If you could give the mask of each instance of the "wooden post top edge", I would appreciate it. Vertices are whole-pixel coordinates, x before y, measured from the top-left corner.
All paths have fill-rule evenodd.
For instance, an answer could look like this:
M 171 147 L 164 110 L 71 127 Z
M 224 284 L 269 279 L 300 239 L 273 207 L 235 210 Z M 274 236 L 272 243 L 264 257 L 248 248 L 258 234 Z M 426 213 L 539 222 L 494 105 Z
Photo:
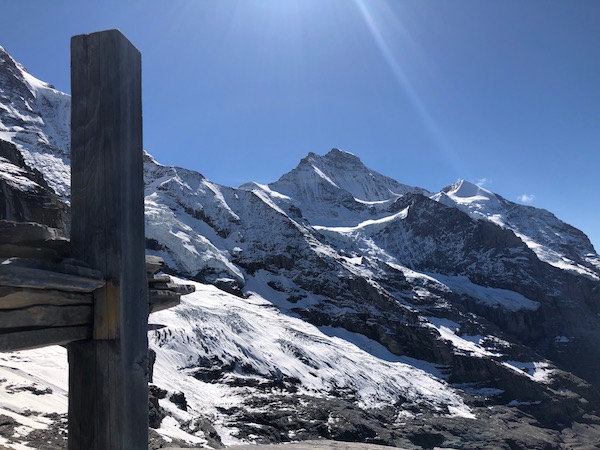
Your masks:
M 127 43 L 141 55 L 141 52 L 137 48 L 120 30 L 116 29 L 108 29 L 110 30 L 105 30 L 94 32 L 88 34 L 84 34 L 76 35 L 71 37 L 71 46 L 75 45 L 78 41 L 85 40 L 96 39 L 100 39 L 108 37 L 112 37 L 116 40 L 120 40 Z

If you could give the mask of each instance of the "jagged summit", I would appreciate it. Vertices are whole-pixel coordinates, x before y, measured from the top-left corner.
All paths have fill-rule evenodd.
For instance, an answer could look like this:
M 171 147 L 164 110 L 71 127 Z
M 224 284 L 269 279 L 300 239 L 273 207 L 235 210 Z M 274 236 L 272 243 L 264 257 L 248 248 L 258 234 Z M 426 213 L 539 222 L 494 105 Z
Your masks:
M 322 156 L 320 156 L 313 152 L 309 152 L 307 156 L 308 159 L 321 159 L 329 162 L 333 164 L 337 163 L 339 164 L 352 165 L 357 166 L 364 165 L 359 157 L 358 157 L 352 153 L 342 150 L 338 148 L 332 148 L 329 152 Z
M 475 214 L 475 218 L 489 218 L 501 205 L 505 200 L 496 194 L 480 186 L 462 179 L 444 188 L 438 193 L 434 194 L 431 198 L 449 206 L 458 205 L 467 209 L 471 212 Z
M 37 95 L 37 90 L 41 88 L 51 89 L 56 91 L 53 86 L 32 76 L 24 66 L 15 60 L 4 48 L 0 46 L 0 96 L 3 101 L 10 100 L 15 109 L 33 112 L 35 107 L 32 103 Z
M 346 191 L 344 196 L 349 195 L 358 201 L 367 202 L 380 202 L 394 199 L 409 192 L 415 192 L 426 193 L 423 189 L 413 187 L 402 184 L 367 167 L 356 155 L 334 148 L 322 157 L 312 152 L 302 159 L 296 168 L 284 175 L 277 181 L 268 185 L 272 189 L 300 200 L 314 199 L 319 200 L 322 193 L 334 190 Z
M 490 199 L 497 197 L 494 193 L 478 185 L 472 183 L 468 181 L 460 179 L 455 183 L 441 190 L 448 195 L 458 198 L 470 198 L 477 197 Z
M 243 185 L 244 189 L 259 189 L 272 197 L 273 201 L 286 211 L 292 203 L 292 208 L 301 210 L 303 217 L 313 225 L 328 226 L 355 226 L 362 221 L 361 216 L 366 214 L 370 218 L 374 219 L 386 216 L 388 207 L 401 196 L 411 192 L 429 195 L 426 190 L 402 184 L 369 168 L 356 156 L 336 148 L 321 156 L 311 152 L 299 162 L 298 166 L 267 186 L 252 184 Z
M 32 106 L 28 104 L 33 101 L 34 97 L 33 93 L 25 80 L 26 69 L 18 63 L 2 48 L 0 51 L 0 99 L 2 100 L 3 108 L 1 108 L 2 116 L 6 116 L 6 112 L 11 106 L 17 110 L 30 111 Z
M 30 87 L 35 91 L 35 87 L 40 85 L 48 88 L 56 90 L 53 85 L 33 77 L 24 65 L 14 59 L 4 47 L 0 45 L 0 74 L 5 73 L 9 73 L 14 77 L 19 80 L 26 83 L 36 85 Z M 6 88 L 6 85 L 0 83 L 0 89 Z

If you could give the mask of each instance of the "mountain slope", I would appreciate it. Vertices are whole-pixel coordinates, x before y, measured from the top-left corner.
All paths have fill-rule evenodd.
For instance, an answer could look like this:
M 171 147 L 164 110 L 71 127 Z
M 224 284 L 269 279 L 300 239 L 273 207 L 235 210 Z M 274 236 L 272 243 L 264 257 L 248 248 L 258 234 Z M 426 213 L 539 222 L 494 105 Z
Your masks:
M 432 198 L 446 205 L 454 206 L 465 212 L 475 219 L 487 220 L 514 231 L 536 254 L 539 259 L 556 267 L 577 273 L 584 274 L 598 281 L 600 270 L 600 260 L 587 236 L 579 230 L 561 221 L 548 211 L 511 202 L 494 193 L 462 180 L 444 189 Z
M 297 167 L 267 187 L 250 183 L 241 187 L 247 189 L 263 189 L 269 194 L 278 193 L 272 199 L 282 206 L 291 202 L 296 208 L 301 207 L 301 213 L 312 225 L 327 225 L 342 224 L 367 214 L 375 217 L 380 215 L 387 205 L 397 198 L 409 192 L 427 193 L 423 189 L 404 185 L 368 168 L 353 154 L 335 148 L 322 157 L 311 152 L 302 160 Z
M 32 76 L 6 52 L 5 48 L 0 47 L 0 139 L 11 142 L 19 148 L 26 163 L 31 167 L 45 174 L 51 173 L 46 180 L 52 189 L 63 199 L 67 199 L 70 191 L 69 145 L 70 135 L 70 97 Z
M 68 225 L 68 212 L 66 206 L 48 185 L 45 179 L 39 171 L 28 166 L 16 146 L 9 142 L 0 140 L 0 218 L 16 221 L 34 221 L 67 231 Z

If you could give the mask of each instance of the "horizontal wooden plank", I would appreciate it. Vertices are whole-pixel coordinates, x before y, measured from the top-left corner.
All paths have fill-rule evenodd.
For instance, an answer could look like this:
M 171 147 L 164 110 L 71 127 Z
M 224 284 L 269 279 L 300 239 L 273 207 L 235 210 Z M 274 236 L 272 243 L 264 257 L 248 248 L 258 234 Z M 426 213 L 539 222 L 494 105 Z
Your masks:
M 171 282 L 156 282 L 154 283 L 150 283 L 150 288 L 152 289 L 170 291 L 174 292 L 181 295 L 186 295 L 195 292 L 195 285 L 190 285 Z
M 91 326 L 79 326 L 77 327 L 62 327 L 23 331 L 17 331 L 0 334 L 0 352 L 7 352 L 37 348 L 52 345 L 63 345 L 75 341 L 87 339 L 91 338 L 92 330 Z
M 167 290 L 163 290 L 149 289 L 149 309 L 150 313 L 152 313 L 179 305 L 180 303 L 180 295 L 174 292 Z
M 9 309 L 18 309 L 38 305 L 57 305 L 55 306 L 84 304 L 91 305 L 93 302 L 93 297 L 91 293 L 65 292 L 63 291 L 25 288 L 4 286 L 0 286 L 0 310 Z
M 151 275 L 163 269 L 165 265 L 164 260 L 157 256 L 149 255 L 145 255 L 146 272 Z
M 73 259 L 66 259 L 57 263 L 44 260 L 12 257 L 2 262 L 3 265 L 9 265 L 13 267 L 17 267 L 34 269 L 52 272 L 56 272 L 65 274 L 74 275 L 95 280 L 103 280 L 103 274 L 99 271 L 88 267 L 84 262 Z
M 166 282 L 159 281 L 151 283 L 149 279 L 149 284 L 151 289 L 160 290 L 170 291 L 169 287 L 168 287 Z
M 21 309 L 9 310 L 0 310 L 0 332 L 18 328 L 53 327 L 91 325 L 93 318 L 93 309 L 91 305 L 64 306 L 39 305 Z
M 171 277 L 167 275 L 164 275 L 160 276 L 153 276 L 152 278 L 148 278 L 148 281 L 149 285 L 154 285 L 158 283 L 171 283 L 172 281 Z
M 9 243 L 4 243 L 0 245 L 0 258 L 7 258 L 16 257 L 29 258 L 53 260 L 58 260 L 65 254 L 56 249 L 39 246 L 27 245 L 28 246 Z
M 91 293 L 68 292 L 49 289 L 40 289 L 24 288 L 8 286 L 0 286 L 0 310 L 20 309 L 38 305 L 57 306 L 93 305 L 93 297 Z M 164 302 L 171 302 L 171 299 L 179 299 L 181 294 L 173 290 L 149 289 L 149 303 Z
M 94 278 L 88 278 L 83 276 L 60 272 L 54 272 L 41 269 L 22 267 L 2 263 L 0 266 L 0 286 L 8 286 L 38 289 L 52 289 L 70 292 L 91 292 L 103 286 L 105 283 L 102 279 Z
M 58 229 L 37 223 L 31 222 L 19 222 L 4 220 L 0 220 L 0 242 L 20 243 L 25 242 L 53 240 L 60 240 L 64 239 L 62 232 Z
M 167 284 L 168 289 L 177 293 L 181 295 L 186 295 L 195 292 L 195 287 L 194 285 L 175 283 L 171 283 Z

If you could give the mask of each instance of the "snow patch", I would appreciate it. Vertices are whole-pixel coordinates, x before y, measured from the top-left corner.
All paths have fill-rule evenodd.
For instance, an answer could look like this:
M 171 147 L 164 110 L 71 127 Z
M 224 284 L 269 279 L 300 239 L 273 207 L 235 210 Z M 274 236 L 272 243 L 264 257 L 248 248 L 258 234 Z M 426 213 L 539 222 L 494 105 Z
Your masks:
M 429 276 L 458 294 L 467 295 L 473 298 L 478 302 L 484 304 L 494 307 L 500 307 L 509 311 L 528 310 L 536 311 L 539 307 L 540 303 L 529 299 L 519 293 L 504 289 L 481 286 L 471 282 L 469 278 L 465 276 L 449 276 L 433 273 Z
M 506 367 L 529 378 L 534 381 L 542 383 L 548 383 L 551 381 L 551 377 L 554 370 L 548 363 L 536 361 L 531 362 L 513 361 L 505 361 L 501 363 Z
M 490 352 L 477 343 L 458 335 L 461 326 L 451 320 L 434 317 L 424 317 L 428 322 L 426 326 L 436 329 L 443 340 L 450 341 L 455 349 L 459 352 L 463 352 L 472 356 L 479 357 L 487 357 L 500 356 L 500 354 Z
M 314 229 L 320 231 L 329 231 L 339 233 L 353 233 L 366 228 L 370 228 L 374 227 L 383 226 L 395 220 L 401 220 L 406 218 L 408 214 L 410 206 L 406 208 L 399 212 L 395 214 L 385 217 L 378 219 L 372 219 L 364 221 L 353 227 L 339 227 L 313 226 Z

